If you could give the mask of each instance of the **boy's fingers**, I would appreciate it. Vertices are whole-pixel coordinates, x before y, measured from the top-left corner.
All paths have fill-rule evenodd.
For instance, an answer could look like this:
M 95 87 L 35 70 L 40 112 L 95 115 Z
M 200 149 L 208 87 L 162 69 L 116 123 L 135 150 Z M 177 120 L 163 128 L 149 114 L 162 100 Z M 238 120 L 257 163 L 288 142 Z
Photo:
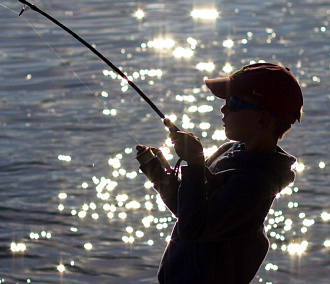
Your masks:
M 169 136 L 172 141 L 173 144 L 174 142 L 174 144 L 180 140 L 182 139 L 184 132 L 180 131 L 178 132 L 173 132 L 169 134 Z

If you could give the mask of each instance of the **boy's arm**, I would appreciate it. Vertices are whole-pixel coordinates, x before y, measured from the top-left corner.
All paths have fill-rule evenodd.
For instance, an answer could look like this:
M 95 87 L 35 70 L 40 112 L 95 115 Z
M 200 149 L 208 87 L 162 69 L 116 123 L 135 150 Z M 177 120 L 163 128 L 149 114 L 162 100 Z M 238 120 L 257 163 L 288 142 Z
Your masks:
M 158 182 L 154 182 L 154 188 L 160 195 L 167 208 L 171 211 L 171 213 L 177 216 L 177 206 L 178 190 L 180 183 L 178 179 L 174 174 L 174 172 L 170 173 L 172 174 L 167 174 L 163 179 Z
M 181 238 L 186 241 L 212 241 L 231 236 L 239 230 L 243 230 L 243 234 L 247 234 L 257 222 L 262 224 L 263 216 L 259 213 L 265 212 L 270 204 L 265 204 L 261 205 L 261 187 L 265 185 L 261 180 L 254 177 L 247 173 L 230 170 L 217 175 L 216 187 L 211 196 L 206 196 L 206 187 L 209 186 L 205 179 L 204 170 L 202 166 L 186 167 L 182 167 L 182 181 L 179 189 L 178 198 L 178 231 Z M 261 216 L 256 217 L 256 209 Z
M 143 161 L 140 167 L 141 170 L 153 184 L 154 189 L 159 193 L 163 201 L 169 210 L 176 216 L 177 214 L 177 196 L 179 184 L 179 181 L 173 170 L 170 167 L 165 159 L 162 155 L 160 151 L 153 148 L 151 148 L 153 153 L 159 155 L 161 154 L 161 159 L 155 155 L 151 159 L 147 158 L 145 163 Z M 139 150 L 147 149 L 148 147 L 139 144 Z M 138 155 L 138 159 L 141 164 L 141 162 Z M 167 165 L 164 168 L 164 162 Z

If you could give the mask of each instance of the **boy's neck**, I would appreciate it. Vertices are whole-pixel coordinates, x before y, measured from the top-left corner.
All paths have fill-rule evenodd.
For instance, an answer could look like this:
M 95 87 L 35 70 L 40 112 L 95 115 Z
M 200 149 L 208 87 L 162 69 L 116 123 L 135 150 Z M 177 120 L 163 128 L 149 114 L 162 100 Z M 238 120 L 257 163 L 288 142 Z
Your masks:
M 270 140 L 264 139 L 255 139 L 257 140 L 249 141 L 245 141 L 245 149 L 246 151 L 263 152 L 275 152 L 277 145 L 278 140 L 276 139 L 268 139 Z

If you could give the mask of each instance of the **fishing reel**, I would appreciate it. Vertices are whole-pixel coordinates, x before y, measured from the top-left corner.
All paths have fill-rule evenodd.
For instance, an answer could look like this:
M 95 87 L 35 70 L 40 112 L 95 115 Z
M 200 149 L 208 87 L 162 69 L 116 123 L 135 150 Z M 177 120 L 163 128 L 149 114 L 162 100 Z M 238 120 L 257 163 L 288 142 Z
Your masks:
M 142 171 L 148 178 L 151 182 L 156 183 L 160 182 L 164 177 L 172 172 L 172 169 L 165 158 L 162 152 L 158 149 L 145 146 L 138 145 L 136 148 L 138 152 L 136 158 L 140 164 L 140 168 Z
M 178 171 L 177 165 L 173 170 L 171 167 L 160 149 L 144 146 L 138 145 L 136 148 L 138 152 L 136 158 L 140 164 L 140 169 L 154 185 L 156 187 L 163 186 L 167 186 L 171 184 L 175 181 L 177 181 Z
M 180 157 L 173 170 L 171 167 L 160 149 L 149 147 L 142 145 L 137 145 L 136 150 L 138 151 L 136 158 L 139 162 L 141 171 L 145 174 L 150 181 L 154 183 L 154 187 L 164 186 L 162 185 L 169 186 L 174 184 L 172 183 L 177 183 L 178 179 L 180 163 L 183 161 Z M 175 132 L 181 130 L 169 119 L 164 117 L 163 124 L 168 128 L 170 132 Z

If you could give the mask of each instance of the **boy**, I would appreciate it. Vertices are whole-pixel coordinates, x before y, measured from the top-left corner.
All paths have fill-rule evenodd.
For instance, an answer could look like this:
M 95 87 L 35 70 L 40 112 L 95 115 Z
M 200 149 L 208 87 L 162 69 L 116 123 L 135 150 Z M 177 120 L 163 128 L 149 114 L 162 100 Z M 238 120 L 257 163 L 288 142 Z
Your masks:
M 159 283 L 203 283 L 246 284 L 252 281 L 267 253 L 269 245 L 264 229 L 264 221 L 276 195 L 286 186 L 294 181 L 295 174 L 290 168 L 297 160 L 276 145 L 278 141 L 296 120 L 300 121 L 303 99 L 299 85 L 289 69 L 278 65 L 267 63 L 259 63 L 247 66 L 227 77 L 205 80 L 206 85 L 216 97 L 226 100 L 226 104 L 221 108 L 226 136 L 233 141 L 222 145 L 208 160 L 204 160 L 203 148 L 198 138 L 192 134 L 185 131 L 172 132 L 170 135 L 177 155 L 188 164 L 181 167 L 181 180 L 174 179 L 172 175 L 155 176 L 142 165 L 141 168 L 153 183 L 168 208 L 178 218 L 162 260 L 158 274 Z M 139 149 L 146 147 L 141 145 Z

